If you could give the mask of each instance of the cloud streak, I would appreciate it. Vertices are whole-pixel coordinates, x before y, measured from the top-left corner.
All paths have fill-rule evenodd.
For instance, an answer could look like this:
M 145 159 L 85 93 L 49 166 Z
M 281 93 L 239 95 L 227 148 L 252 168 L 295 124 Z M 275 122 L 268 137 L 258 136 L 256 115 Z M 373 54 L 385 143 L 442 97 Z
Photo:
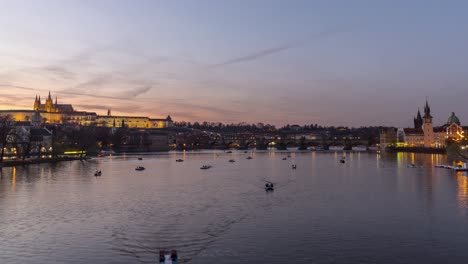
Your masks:
M 18 89 L 32 91 L 37 91 L 41 89 L 38 89 L 30 87 L 21 86 L 6 84 L 0 84 L 0 87 L 6 87 Z
M 142 86 L 144 87 L 139 87 L 132 90 L 128 91 L 124 93 L 124 97 L 130 97 L 134 98 L 142 94 L 146 93 L 152 89 L 152 87 L 150 86 Z
M 271 55 L 285 51 L 294 48 L 304 45 L 308 42 L 314 40 L 316 41 L 324 38 L 342 33 L 348 32 L 352 29 L 348 28 L 338 28 L 332 30 L 324 31 L 317 34 L 314 34 L 304 39 L 292 42 L 275 47 L 265 49 L 258 51 L 242 56 L 231 59 L 215 64 L 209 66 L 208 68 L 216 68 L 244 62 L 253 61 Z

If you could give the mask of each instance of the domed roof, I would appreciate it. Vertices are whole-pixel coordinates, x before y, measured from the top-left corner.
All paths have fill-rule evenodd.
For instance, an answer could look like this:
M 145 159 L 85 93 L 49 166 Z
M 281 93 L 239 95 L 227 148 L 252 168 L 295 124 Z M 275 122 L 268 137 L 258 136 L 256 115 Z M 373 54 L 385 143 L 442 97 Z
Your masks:
M 453 111 L 451 115 L 448 119 L 447 124 L 457 123 L 455 124 L 460 125 L 460 123 L 459 119 L 455 114 Z

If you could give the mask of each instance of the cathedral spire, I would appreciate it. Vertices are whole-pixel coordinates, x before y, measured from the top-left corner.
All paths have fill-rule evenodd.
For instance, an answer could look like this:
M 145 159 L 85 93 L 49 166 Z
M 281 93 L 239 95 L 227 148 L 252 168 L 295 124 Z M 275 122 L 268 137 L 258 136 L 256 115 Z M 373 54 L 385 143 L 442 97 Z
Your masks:
M 58 104 L 57 96 L 56 95 L 55 102 L 55 106 L 59 105 Z

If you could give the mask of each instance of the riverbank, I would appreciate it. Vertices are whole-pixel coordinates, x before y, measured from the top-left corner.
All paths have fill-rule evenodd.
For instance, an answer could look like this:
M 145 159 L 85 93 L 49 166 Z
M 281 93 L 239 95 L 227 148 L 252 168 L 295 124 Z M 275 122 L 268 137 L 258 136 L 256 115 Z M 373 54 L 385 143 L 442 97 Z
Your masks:
M 43 158 L 37 159 L 17 160 L 6 160 L 0 163 L 0 167 L 4 167 L 21 166 L 34 164 L 45 163 L 53 163 L 65 161 L 83 160 L 87 160 L 91 158 L 87 157 L 56 157 L 54 158 Z

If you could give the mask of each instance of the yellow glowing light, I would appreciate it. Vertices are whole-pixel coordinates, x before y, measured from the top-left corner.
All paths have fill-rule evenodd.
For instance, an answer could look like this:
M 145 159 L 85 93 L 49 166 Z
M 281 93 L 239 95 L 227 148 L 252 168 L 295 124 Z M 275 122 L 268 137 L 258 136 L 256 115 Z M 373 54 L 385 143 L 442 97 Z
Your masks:
M 86 151 L 66 151 L 65 150 L 64 155 L 69 155 L 82 154 L 86 154 Z

